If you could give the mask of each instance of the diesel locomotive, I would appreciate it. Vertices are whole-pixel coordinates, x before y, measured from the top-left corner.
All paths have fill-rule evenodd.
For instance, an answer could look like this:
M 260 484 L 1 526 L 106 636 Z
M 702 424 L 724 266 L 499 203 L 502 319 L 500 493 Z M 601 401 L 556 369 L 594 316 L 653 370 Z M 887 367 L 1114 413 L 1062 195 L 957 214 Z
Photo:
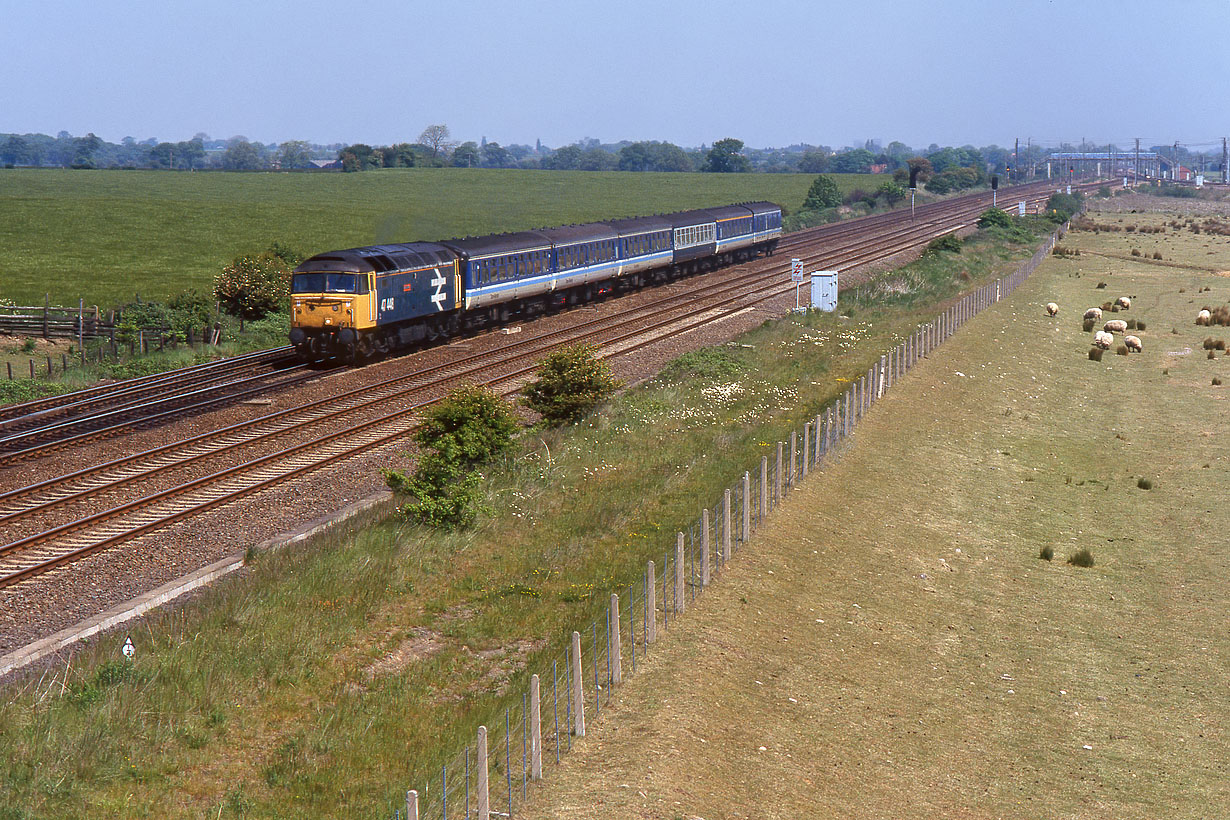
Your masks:
M 290 342 L 305 361 L 334 357 L 355 360 L 501 324 L 515 318 L 553 311 L 625 291 L 773 253 L 781 236 L 781 207 L 771 202 L 754 202 L 654 216 L 443 241 L 377 245 L 323 253 L 307 259 L 293 271 Z

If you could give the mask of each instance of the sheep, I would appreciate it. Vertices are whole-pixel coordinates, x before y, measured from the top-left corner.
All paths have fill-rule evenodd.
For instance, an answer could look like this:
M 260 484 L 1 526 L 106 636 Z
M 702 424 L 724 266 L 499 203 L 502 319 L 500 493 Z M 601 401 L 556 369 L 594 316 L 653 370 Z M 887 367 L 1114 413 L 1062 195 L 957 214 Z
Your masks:
M 1116 305 L 1121 308 L 1125 310 L 1130 309 L 1131 301 L 1129 297 L 1125 296 L 1120 296 L 1116 301 Z
M 1083 317 L 1085 319 L 1089 319 L 1100 320 L 1102 317 L 1102 309 L 1095 307 L 1093 307 L 1086 310 Z
M 1104 350 L 1109 349 L 1114 342 L 1114 338 L 1112 334 L 1104 331 L 1097 331 L 1094 336 L 1093 343 L 1094 346 Z
M 1125 345 L 1129 351 L 1138 352 L 1142 352 L 1143 348 L 1140 338 L 1134 335 L 1126 335 L 1123 340 Z
M 1059 308 L 1057 304 L 1053 302 L 1048 302 L 1045 306 L 1046 311 L 1049 316 L 1056 316 L 1058 312 Z
M 1124 333 L 1127 329 L 1127 323 L 1123 320 L 1116 319 L 1106 322 L 1103 329 L 1109 333 Z
M 1209 325 L 1211 322 L 1211 311 L 1207 309 L 1201 309 L 1196 318 L 1196 325 L 1200 326 Z

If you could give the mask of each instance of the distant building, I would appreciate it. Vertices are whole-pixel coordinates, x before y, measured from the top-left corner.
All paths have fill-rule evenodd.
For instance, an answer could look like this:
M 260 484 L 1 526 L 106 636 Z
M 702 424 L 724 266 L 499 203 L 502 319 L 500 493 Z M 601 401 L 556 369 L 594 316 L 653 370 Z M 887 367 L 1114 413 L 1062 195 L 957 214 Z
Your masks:
M 869 172 L 872 174 L 880 174 L 886 172 L 888 166 L 887 162 L 883 164 L 873 164 L 869 166 Z

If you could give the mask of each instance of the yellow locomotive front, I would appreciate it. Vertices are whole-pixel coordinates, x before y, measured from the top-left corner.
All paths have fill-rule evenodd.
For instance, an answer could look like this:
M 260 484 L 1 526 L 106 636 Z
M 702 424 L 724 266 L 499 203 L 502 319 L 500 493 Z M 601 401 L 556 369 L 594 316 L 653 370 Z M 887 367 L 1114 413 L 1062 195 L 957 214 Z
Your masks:
M 290 341 L 304 358 L 316 359 L 332 356 L 351 358 L 367 354 L 371 330 L 377 325 L 377 319 L 373 273 L 339 270 L 306 270 L 302 264 L 295 272 L 292 279 Z M 319 258 L 313 260 L 318 266 L 328 262 Z

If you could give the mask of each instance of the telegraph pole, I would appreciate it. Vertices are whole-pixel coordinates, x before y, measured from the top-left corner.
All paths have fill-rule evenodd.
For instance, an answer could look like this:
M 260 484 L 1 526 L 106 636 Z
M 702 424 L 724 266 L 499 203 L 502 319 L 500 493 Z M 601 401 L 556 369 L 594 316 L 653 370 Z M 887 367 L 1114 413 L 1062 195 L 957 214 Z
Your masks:
M 1140 159 L 1139 155 L 1140 151 L 1140 139 L 1135 137 L 1135 161 L 1133 179 L 1133 186 L 1135 187 L 1138 183 L 1140 167 Z
M 1230 183 L 1230 169 L 1227 168 L 1227 138 L 1223 137 L 1222 171 L 1223 183 Z
M 1016 177 L 1019 181 L 1021 179 L 1020 168 L 1019 138 L 1016 138 L 1015 141 L 1013 159 L 1014 157 L 1013 166 L 1016 173 Z M 1010 173 L 1010 182 L 1012 177 Z

